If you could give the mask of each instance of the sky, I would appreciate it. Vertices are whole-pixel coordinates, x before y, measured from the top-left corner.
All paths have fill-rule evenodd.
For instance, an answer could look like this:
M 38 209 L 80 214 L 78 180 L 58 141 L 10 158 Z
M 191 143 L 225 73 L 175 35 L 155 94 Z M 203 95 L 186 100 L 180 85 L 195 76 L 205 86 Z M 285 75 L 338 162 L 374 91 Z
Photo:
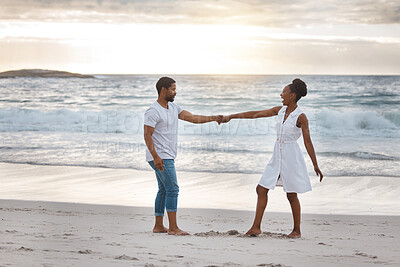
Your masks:
M 246 1 L 224 0 L 183 1 L 158 0 L 0 0 L 0 71 L 28 68 L 41 68 L 93 74 L 289 74 L 400 75 L 400 0 L 291 0 L 254 0 Z

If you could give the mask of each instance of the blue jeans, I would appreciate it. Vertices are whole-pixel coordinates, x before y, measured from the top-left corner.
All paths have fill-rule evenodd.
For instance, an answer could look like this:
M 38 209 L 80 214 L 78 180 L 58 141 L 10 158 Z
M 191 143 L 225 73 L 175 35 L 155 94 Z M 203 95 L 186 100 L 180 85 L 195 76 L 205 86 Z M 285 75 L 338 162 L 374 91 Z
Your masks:
M 166 208 L 167 212 L 177 212 L 177 204 L 179 189 L 179 185 L 178 187 L 176 172 L 173 159 L 163 159 L 164 163 L 163 172 L 156 168 L 153 161 L 148 162 L 155 171 L 158 184 L 158 192 L 155 201 L 155 216 L 164 216 L 164 211 Z

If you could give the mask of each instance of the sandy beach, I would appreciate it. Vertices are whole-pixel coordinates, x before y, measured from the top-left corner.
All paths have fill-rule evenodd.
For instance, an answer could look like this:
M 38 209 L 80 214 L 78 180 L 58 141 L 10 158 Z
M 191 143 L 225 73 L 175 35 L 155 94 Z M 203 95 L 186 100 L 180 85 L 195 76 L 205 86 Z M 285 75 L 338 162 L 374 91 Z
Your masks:
M 179 222 L 181 228 L 192 234 L 185 237 L 171 236 L 151 233 L 154 218 L 152 209 L 156 187 L 153 172 L 119 169 L 13 164 L 0 165 L 2 181 L 0 207 L 1 226 L 0 233 L 0 266 L 323 266 L 370 266 L 375 265 L 396 266 L 400 264 L 399 234 L 400 220 L 398 204 L 389 202 L 383 198 L 374 205 L 369 197 L 375 198 L 385 190 L 389 199 L 399 191 L 391 179 L 391 189 L 380 180 L 374 184 L 375 179 L 364 179 L 374 190 L 355 192 L 356 181 L 346 180 L 352 186 L 337 195 L 336 201 L 330 191 L 340 187 L 345 178 L 327 179 L 323 187 L 314 181 L 314 192 L 300 196 L 305 211 L 302 217 L 302 238 L 296 240 L 285 238 L 293 226 L 289 206 L 280 188 L 272 192 L 270 202 L 264 217 L 261 236 L 252 238 L 242 236 L 251 225 L 254 214 L 250 206 L 255 205 L 254 186 L 258 178 L 257 174 L 245 176 L 247 184 L 241 187 L 242 192 L 234 191 L 235 186 L 223 181 L 237 174 L 215 174 L 178 172 L 181 183 Z M 353 215 L 354 210 L 367 215 Z
M 295 240 L 286 238 L 284 234 L 291 230 L 291 215 L 286 213 L 267 212 L 263 223 L 264 233 L 258 237 L 244 237 L 243 233 L 249 228 L 254 212 L 211 209 L 183 209 L 179 211 L 181 227 L 190 232 L 190 236 L 180 237 L 163 234 L 155 234 L 151 232 L 153 217 L 151 208 L 27 201 L 0 200 L 0 212 L 2 221 L 0 235 L 1 266 L 375 266 L 400 266 L 400 249 L 398 248 L 400 220 L 399 216 L 367 216 L 321 215 L 307 214 L 303 215 L 303 238 Z

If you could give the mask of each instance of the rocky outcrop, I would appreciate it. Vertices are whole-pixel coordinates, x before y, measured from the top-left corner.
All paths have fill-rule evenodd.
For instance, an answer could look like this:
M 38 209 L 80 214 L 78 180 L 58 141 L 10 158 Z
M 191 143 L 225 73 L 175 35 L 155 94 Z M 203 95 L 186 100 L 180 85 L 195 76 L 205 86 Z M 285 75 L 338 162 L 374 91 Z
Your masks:
M 2 72 L 0 74 L 0 78 L 5 78 L 26 77 L 33 77 L 52 78 L 95 78 L 94 76 L 75 73 L 72 73 L 64 71 L 47 70 L 41 69 L 20 69 L 22 70 L 17 70 Z

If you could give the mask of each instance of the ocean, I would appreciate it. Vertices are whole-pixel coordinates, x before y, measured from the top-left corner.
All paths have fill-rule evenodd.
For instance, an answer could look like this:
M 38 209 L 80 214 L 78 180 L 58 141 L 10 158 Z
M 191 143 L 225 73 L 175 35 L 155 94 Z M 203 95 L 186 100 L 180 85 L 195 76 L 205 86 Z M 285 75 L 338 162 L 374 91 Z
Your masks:
M 96 75 L 96 79 L 58 78 L 22 78 L 0 79 L 0 162 L 37 164 L 42 165 L 81 166 L 151 170 L 145 160 L 145 144 L 143 138 L 143 116 L 145 111 L 157 98 L 156 83 L 160 75 Z M 373 176 L 400 177 L 400 76 L 359 76 L 233 75 L 171 75 L 177 82 L 177 95 L 175 100 L 182 108 L 195 114 L 210 115 L 227 114 L 253 110 L 267 109 L 281 104 L 280 91 L 295 78 L 299 77 L 307 83 L 309 94 L 297 103 L 310 120 L 310 130 L 320 168 L 326 177 L 349 176 Z M 261 174 L 272 154 L 275 138 L 275 117 L 250 120 L 233 120 L 227 124 L 219 125 L 215 122 L 201 125 L 180 121 L 178 154 L 176 165 L 178 171 L 200 172 Z M 310 174 L 314 176 L 311 161 L 305 151 L 303 140 L 298 141 L 304 153 Z

